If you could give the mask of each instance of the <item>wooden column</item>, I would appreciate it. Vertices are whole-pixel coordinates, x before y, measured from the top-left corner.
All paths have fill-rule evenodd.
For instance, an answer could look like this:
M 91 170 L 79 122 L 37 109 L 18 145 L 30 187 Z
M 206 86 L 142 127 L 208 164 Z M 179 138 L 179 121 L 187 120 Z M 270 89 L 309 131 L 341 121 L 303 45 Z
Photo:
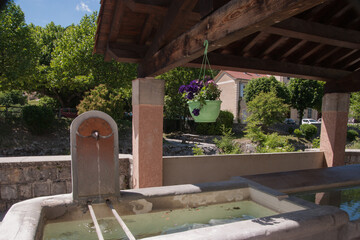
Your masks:
M 347 128 L 349 105 L 350 93 L 326 93 L 323 98 L 322 109 L 322 123 L 321 127 L 320 148 L 321 151 L 324 151 L 326 162 L 327 167 L 339 166 L 344 165 Z
M 163 134 L 163 115 L 164 93 L 164 80 L 161 80 L 153 78 L 139 78 L 132 81 L 132 105 L 133 111 L 132 127 L 133 167 L 133 188 L 142 188 L 147 187 L 162 186 L 163 176 L 162 148 Z

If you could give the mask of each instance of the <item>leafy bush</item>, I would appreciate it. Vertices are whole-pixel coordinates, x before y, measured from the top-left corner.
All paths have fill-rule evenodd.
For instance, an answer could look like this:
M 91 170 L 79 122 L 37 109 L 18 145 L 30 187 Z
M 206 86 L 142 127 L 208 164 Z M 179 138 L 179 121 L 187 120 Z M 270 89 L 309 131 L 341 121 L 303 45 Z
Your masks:
M 304 136 L 302 131 L 300 129 L 296 129 L 295 128 L 294 133 L 297 138 L 300 138 Z
M 222 134 L 221 126 L 222 128 L 223 124 L 225 128 L 233 130 L 232 129 L 234 116 L 231 112 L 227 111 L 220 111 L 219 117 L 217 119 L 215 123 L 197 123 L 196 126 L 196 131 L 198 134 L 211 135 L 218 135 Z
M 320 148 L 320 138 L 318 137 L 316 138 L 314 138 L 312 142 L 312 147 L 315 148 Z
M 44 106 L 26 105 L 22 110 L 22 117 L 25 124 L 29 131 L 34 134 L 42 134 L 48 132 L 55 118 L 55 116 L 51 108 Z
M 45 96 L 39 99 L 39 105 L 45 106 L 44 105 L 50 108 L 54 111 L 59 110 L 57 109 L 61 106 L 59 102 L 55 99 L 47 96 Z
M 108 114 L 118 123 L 124 116 L 124 109 L 128 100 L 129 95 L 129 91 L 122 89 L 109 89 L 105 84 L 100 84 L 91 91 L 86 93 L 86 95 L 77 107 L 78 113 L 79 114 L 92 110 L 98 110 L 104 112 Z
M 264 141 L 265 140 L 266 134 L 263 133 L 261 129 L 261 126 L 256 124 L 256 121 L 255 123 L 251 122 L 250 121 L 247 125 L 245 132 L 246 132 L 246 137 L 250 139 L 252 142 L 259 143 Z
M 193 154 L 196 155 L 204 155 L 204 150 L 202 148 L 198 147 L 197 143 L 195 146 L 195 147 L 192 148 Z
M 318 130 L 317 127 L 311 124 L 302 124 L 300 127 L 300 129 L 305 137 L 305 138 L 309 140 L 313 138 L 317 133 Z
M 232 129 L 228 128 L 226 128 L 223 124 L 221 127 L 222 135 L 223 135 L 220 140 L 215 138 L 214 140 L 215 144 L 218 148 L 219 149 L 221 154 L 238 154 L 242 153 L 242 152 L 238 144 L 234 143 L 234 139 L 232 131 Z
M 355 140 L 350 143 L 350 144 L 345 147 L 348 149 L 360 149 L 360 139 L 358 138 L 355 139 Z
M 250 122 L 260 125 L 264 128 L 266 128 L 275 123 L 279 122 L 283 122 L 288 112 L 289 106 L 284 103 L 283 99 L 278 98 L 274 92 L 261 92 L 249 102 L 247 102 L 247 106 L 248 110 L 251 114 L 247 119 L 248 124 Z
M 355 130 L 350 129 L 350 130 L 347 131 L 347 140 L 350 142 L 354 141 L 358 136 L 359 138 L 359 133 Z
M 279 136 L 276 132 L 271 134 L 265 135 L 265 137 L 264 141 L 259 144 L 257 148 L 257 152 L 259 153 L 263 153 L 282 152 L 290 152 L 294 151 L 294 147 L 293 146 L 289 144 L 287 137 L 283 136 Z
M 13 105 L 19 104 L 20 105 L 25 105 L 27 102 L 27 97 L 23 95 L 23 91 L 13 90 L 11 91 L 0 92 L 0 105 L 8 106 Z
M 288 131 L 289 134 L 293 134 L 295 129 L 293 127 L 289 127 L 287 131 Z

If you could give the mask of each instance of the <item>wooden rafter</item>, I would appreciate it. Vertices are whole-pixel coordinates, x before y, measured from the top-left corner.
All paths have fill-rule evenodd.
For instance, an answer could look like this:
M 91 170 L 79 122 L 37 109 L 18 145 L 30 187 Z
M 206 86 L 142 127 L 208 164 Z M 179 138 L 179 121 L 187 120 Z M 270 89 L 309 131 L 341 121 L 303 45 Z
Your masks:
M 340 48 L 338 47 L 334 47 L 336 48 L 333 48 L 329 51 L 328 51 L 320 56 L 315 60 L 315 64 L 319 64 L 320 63 L 327 58 L 336 52 L 339 51 Z
M 289 49 L 281 58 L 281 59 L 285 59 L 289 57 L 292 54 L 304 46 L 307 42 L 308 41 L 302 40 L 300 41 Z
M 151 33 L 151 31 L 153 27 L 153 22 L 155 18 L 155 15 L 151 14 L 149 14 L 149 15 L 145 21 L 145 24 L 140 36 L 139 43 L 140 44 L 145 44 L 146 39 L 147 40 Z
M 217 69 L 222 68 L 224 71 L 224 66 L 226 66 L 226 70 L 242 71 L 249 72 L 253 72 L 286 76 L 325 81 L 329 81 L 342 78 L 350 74 L 351 72 L 341 70 L 318 67 L 307 65 L 303 65 L 290 63 L 286 63 L 272 60 L 268 60 L 253 58 L 219 54 L 215 53 L 209 53 L 208 56 L 212 68 Z M 201 64 L 201 58 L 191 61 L 187 66 L 199 67 L 199 64 Z
M 108 38 L 108 42 L 112 42 L 116 41 L 116 39 L 119 33 L 120 29 L 120 25 L 122 21 L 124 5 L 124 2 L 120 1 L 116 1 L 114 13 L 110 31 Z M 114 56 L 113 52 L 111 51 L 107 51 L 109 50 L 109 46 L 107 46 L 104 59 L 106 61 L 110 61 Z
M 325 46 L 323 45 L 325 44 L 319 44 L 317 45 L 309 51 L 308 51 L 299 58 L 299 61 L 303 61 L 310 56 L 318 51 Z
M 280 46 L 281 46 L 290 39 L 288 38 L 284 37 L 279 39 L 278 40 L 264 51 L 262 55 L 264 58 L 268 58 L 268 55 L 273 51 Z
M 334 26 L 326 25 L 314 22 L 305 21 L 300 19 L 295 18 L 291 18 L 268 28 L 263 31 L 265 32 L 290 37 L 302 39 L 307 41 L 311 41 L 329 45 L 351 48 L 360 49 L 360 31 L 339 28 Z
M 324 2 L 324 0 L 304 0 L 300 1 L 292 0 L 270 0 L 266 1 L 248 0 L 232 0 L 227 4 L 220 8 L 200 22 L 187 32 L 183 34 L 168 44 L 155 54 L 144 59 L 139 66 L 138 73 L 138 77 L 153 76 L 158 75 L 172 68 L 183 65 L 201 56 L 203 52 L 203 42 L 206 38 L 209 42 L 209 52 L 218 49 L 253 33 L 264 29 L 276 23 L 286 19 Z

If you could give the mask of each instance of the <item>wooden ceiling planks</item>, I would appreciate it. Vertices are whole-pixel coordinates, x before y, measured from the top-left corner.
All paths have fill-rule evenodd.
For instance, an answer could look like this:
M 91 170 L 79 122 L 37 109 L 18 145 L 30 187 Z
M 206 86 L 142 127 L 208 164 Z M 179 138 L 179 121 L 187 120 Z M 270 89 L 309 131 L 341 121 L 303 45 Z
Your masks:
M 226 69 L 282 75 L 316 79 L 333 82 L 337 79 L 343 79 L 360 68 L 360 4 L 358 0 L 271 0 L 267 1 L 245 0 L 144 0 L 102 0 L 96 37 L 95 52 L 105 55 L 107 60 L 112 59 L 119 61 L 139 63 L 139 77 L 157 75 L 179 65 L 196 66 L 203 53 L 203 42 L 206 38 L 210 42 L 209 51 L 213 51 L 212 60 L 216 55 L 215 66 L 221 69 Z M 239 61 L 243 63 L 232 63 L 229 59 Z M 354 84 L 354 80 L 346 82 Z M 290 68 L 294 73 L 289 72 Z

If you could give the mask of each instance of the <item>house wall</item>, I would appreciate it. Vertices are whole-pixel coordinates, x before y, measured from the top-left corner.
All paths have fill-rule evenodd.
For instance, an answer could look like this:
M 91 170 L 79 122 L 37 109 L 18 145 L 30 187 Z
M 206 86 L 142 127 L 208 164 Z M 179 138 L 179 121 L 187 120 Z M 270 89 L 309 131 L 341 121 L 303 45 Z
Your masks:
M 244 96 L 241 99 L 239 106 L 240 107 L 239 111 L 238 122 L 242 123 L 242 124 L 246 123 L 246 120 L 249 115 L 248 112 L 247 107 Z M 240 82 L 241 83 L 244 85 L 244 89 L 245 87 L 249 81 L 247 80 L 238 80 L 238 87 Z M 238 93 L 239 95 L 237 96 L 240 96 L 240 91 Z M 240 88 L 239 86 L 238 88 Z
M 236 81 L 226 74 L 225 73 L 217 83 L 218 86 L 221 91 L 220 99 L 222 100 L 221 109 L 221 110 L 225 110 L 229 111 L 233 113 L 235 119 L 237 119 L 237 112 L 238 106 L 237 108 L 238 97 L 237 92 L 238 94 L 238 86 L 236 83 Z

